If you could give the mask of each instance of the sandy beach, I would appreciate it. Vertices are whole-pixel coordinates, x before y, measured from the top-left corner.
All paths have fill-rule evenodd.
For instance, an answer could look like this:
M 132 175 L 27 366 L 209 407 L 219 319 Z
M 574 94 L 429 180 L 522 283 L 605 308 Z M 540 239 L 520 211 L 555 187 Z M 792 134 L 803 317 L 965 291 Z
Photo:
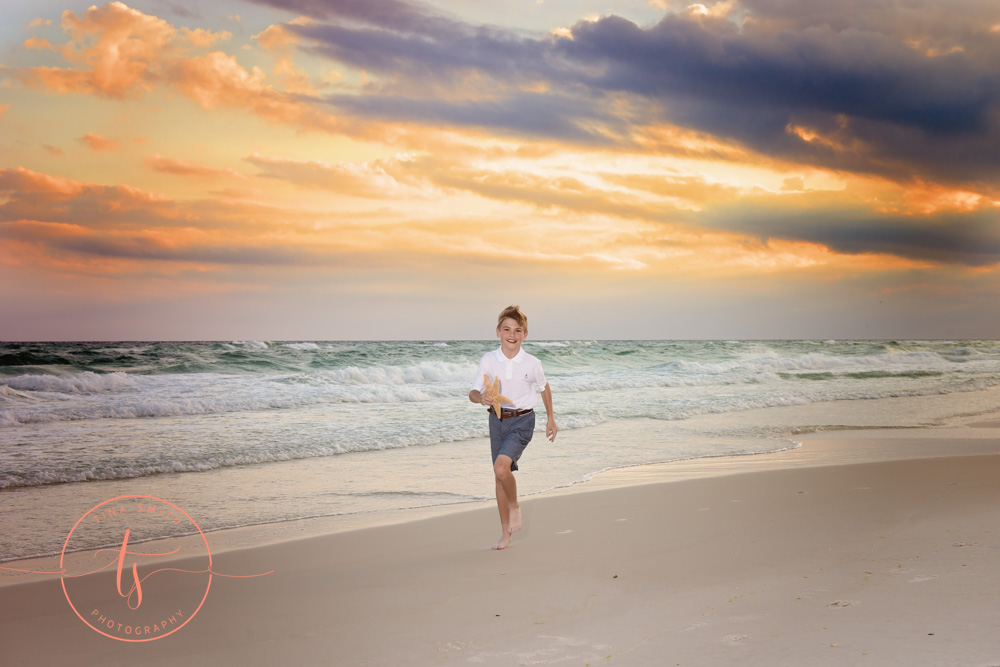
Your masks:
M 249 578 L 215 575 L 198 613 L 174 635 L 146 642 L 113 641 L 86 626 L 71 610 L 57 577 L 15 577 L 20 583 L 0 587 L 0 639 L 6 664 L 112 664 L 564 665 L 991 665 L 1000 664 L 997 609 L 1000 595 L 1000 423 L 987 421 L 944 428 L 822 433 L 803 437 L 803 447 L 772 455 L 686 462 L 612 472 L 582 486 L 524 500 L 526 526 L 506 552 L 490 551 L 496 528 L 495 509 L 487 504 L 431 517 L 244 548 L 220 546 L 213 555 L 212 572 L 230 575 L 271 574 Z M 203 593 L 205 576 L 188 575 L 147 591 L 147 604 L 183 606 Z M 114 571 L 81 579 L 73 597 L 90 601 L 117 596 Z M 210 533 L 212 546 L 227 544 L 223 533 Z M 173 566 L 200 569 L 182 561 Z

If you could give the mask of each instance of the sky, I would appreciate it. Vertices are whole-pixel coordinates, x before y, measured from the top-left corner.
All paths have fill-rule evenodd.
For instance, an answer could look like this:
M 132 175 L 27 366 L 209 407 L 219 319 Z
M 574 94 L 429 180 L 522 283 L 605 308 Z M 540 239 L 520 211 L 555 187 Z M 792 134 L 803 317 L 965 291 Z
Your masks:
M 0 340 L 426 340 L 491 338 L 500 309 L 518 303 L 529 317 L 529 339 L 995 338 L 1000 332 L 1000 5 L 992 0 L 729 0 L 699 4 L 669 0 L 435 0 L 135 0 L 95 5 L 69 0 L 41 0 L 0 7 Z

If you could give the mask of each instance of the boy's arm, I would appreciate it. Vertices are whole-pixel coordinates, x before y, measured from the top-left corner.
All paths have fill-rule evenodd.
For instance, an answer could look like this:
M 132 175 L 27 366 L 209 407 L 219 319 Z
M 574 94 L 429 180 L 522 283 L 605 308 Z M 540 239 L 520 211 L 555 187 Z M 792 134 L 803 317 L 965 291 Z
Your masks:
M 550 441 L 554 441 L 558 430 L 554 417 L 552 394 L 550 386 L 547 382 L 546 387 L 541 393 L 541 397 L 547 413 L 547 421 L 546 436 Z
M 485 405 L 492 405 L 492 402 L 486 399 L 485 384 L 484 374 L 486 371 L 484 367 L 485 362 L 485 358 L 480 362 L 472 388 L 469 392 L 469 399 L 471 402 Z

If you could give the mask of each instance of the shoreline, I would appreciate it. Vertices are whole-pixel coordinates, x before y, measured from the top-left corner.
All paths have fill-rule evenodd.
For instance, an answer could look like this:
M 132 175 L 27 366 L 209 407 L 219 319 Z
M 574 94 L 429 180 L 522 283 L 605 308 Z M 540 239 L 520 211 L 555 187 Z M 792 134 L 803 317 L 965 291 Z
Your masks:
M 765 453 L 715 456 L 619 467 L 594 473 L 584 480 L 522 496 L 524 502 L 599 491 L 758 472 L 928 458 L 948 458 L 1000 453 L 1000 432 L 1000 417 L 977 414 L 951 420 L 951 425 L 927 425 L 900 427 L 839 428 L 787 435 L 795 443 L 788 448 Z M 218 554 L 355 531 L 406 524 L 441 517 L 495 508 L 495 500 L 484 500 L 293 519 L 203 531 L 213 554 Z M 60 553 L 0 562 L 0 590 L 8 586 L 59 578 Z M 200 541 L 201 536 L 194 534 L 183 537 L 148 540 L 137 544 L 154 544 L 171 541 L 187 547 Z M 748 412 L 777 412 L 815 409 L 818 403 L 805 406 L 771 407 Z M 68 553 L 67 563 L 79 567 L 87 551 Z M 942 439 L 952 442 L 944 452 L 936 441 Z M 169 562 L 169 557 L 151 558 L 150 563 Z M 705 415 L 701 419 L 712 420 L 716 415 Z
M 805 437 L 801 448 L 737 461 L 703 460 L 676 467 L 673 481 L 662 481 L 672 463 L 631 478 L 637 483 L 551 494 L 524 499 L 525 528 L 504 553 L 490 551 L 496 527 L 495 508 L 481 507 L 416 520 L 218 551 L 213 567 L 218 576 L 200 613 L 174 637 L 133 645 L 101 637 L 72 614 L 56 582 L 38 581 L 5 587 L 0 626 L 6 656 L 15 662 L 95 664 L 270 664 L 281 661 L 303 664 L 654 664 L 699 665 L 738 661 L 750 665 L 997 664 L 1000 653 L 991 639 L 1000 625 L 991 619 L 1000 595 L 1000 422 L 983 420 L 961 426 L 893 432 L 832 432 Z M 89 578 L 83 594 L 116 598 L 113 573 Z M 191 594 L 197 583 L 182 579 L 168 589 L 148 592 L 151 600 Z
M 493 505 L 493 490 L 476 452 L 488 451 L 488 440 L 481 438 L 440 445 L 430 456 L 419 446 L 380 451 L 375 468 L 360 454 L 299 459 L 257 465 L 225 467 L 192 474 L 185 473 L 15 489 L 0 496 L 8 501 L 7 546 L 6 554 L 58 552 L 66 536 L 57 527 L 68 530 L 84 510 L 110 498 L 139 494 L 176 501 L 190 510 L 210 536 L 213 550 L 244 548 L 313 535 L 402 522 Z M 580 429 L 565 430 L 554 445 L 537 436 L 518 482 L 522 498 L 539 497 L 670 479 L 756 469 L 770 461 L 788 461 L 787 465 L 802 465 L 804 454 L 785 451 L 797 443 L 833 438 L 843 429 L 860 430 L 865 438 L 882 438 L 903 428 L 903 438 L 924 427 L 942 436 L 949 424 L 958 427 L 970 421 L 1000 421 L 1000 386 L 968 392 L 819 402 L 696 415 L 677 421 L 644 418 L 613 420 Z M 401 508 L 393 493 L 420 495 L 427 489 L 472 500 Z M 389 489 L 383 498 L 351 497 L 352 489 Z M 0 569 L 0 586 L 22 578 Z M 20 557 L 2 562 L 7 568 L 38 559 Z M 875 450 L 866 450 L 848 460 L 870 460 Z M 817 455 L 846 462 L 844 451 Z M 32 567 L 52 571 L 59 555 L 47 557 L 49 567 Z M 955 434 L 962 440 L 973 438 L 969 430 Z M 101 542 L 108 543 L 120 538 L 109 533 Z M 715 456 L 697 458 L 710 449 Z M 612 460 L 615 467 L 598 472 Z M 605 456 L 608 447 L 619 450 Z M 354 480 L 371 480 L 355 486 Z M 989 437 L 988 427 L 979 436 Z

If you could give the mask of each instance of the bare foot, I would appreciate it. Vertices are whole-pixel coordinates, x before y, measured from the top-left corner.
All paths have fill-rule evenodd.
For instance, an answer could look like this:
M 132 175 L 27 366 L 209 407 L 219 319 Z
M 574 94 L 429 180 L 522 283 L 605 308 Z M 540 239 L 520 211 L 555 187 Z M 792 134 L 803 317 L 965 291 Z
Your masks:
M 498 542 L 491 549 L 498 550 L 502 550 L 508 547 L 510 543 L 512 536 L 510 533 L 504 532 L 502 536 Z
M 509 525 L 507 531 L 510 536 L 522 529 L 522 517 L 520 507 L 511 505 L 509 509 Z

